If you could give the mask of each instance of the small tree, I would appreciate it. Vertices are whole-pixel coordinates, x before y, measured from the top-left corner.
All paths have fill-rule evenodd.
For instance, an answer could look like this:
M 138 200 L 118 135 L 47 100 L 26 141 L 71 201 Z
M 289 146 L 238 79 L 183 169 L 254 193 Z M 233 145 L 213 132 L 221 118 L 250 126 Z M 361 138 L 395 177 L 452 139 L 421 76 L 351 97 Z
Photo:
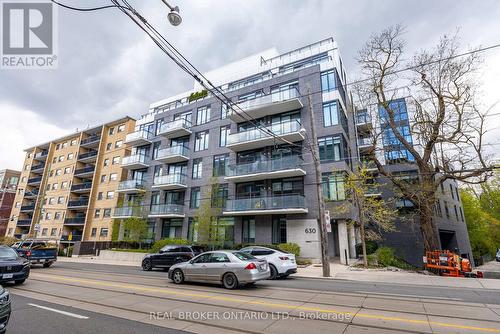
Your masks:
M 193 229 L 193 236 L 196 236 L 198 242 L 208 245 L 210 249 L 215 249 L 224 245 L 224 241 L 219 234 L 218 219 L 221 215 L 225 200 L 222 196 L 218 196 L 221 188 L 216 179 L 212 178 L 209 186 L 204 187 L 204 191 L 201 197 L 200 204 L 194 215 L 195 223 Z
M 124 234 L 124 240 L 132 242 L 141 242 L 148 238 L 148 225 L 145 219 L 141 218 L 134 217 L 130 217 L 123 221 L 123 225 L 125 233 Z
M 373 182 L 373 177 L 363 165 L 356 171 L 348 175 L 345 184 L 345 188 L 348 200 L 340 206 L 340 210 L 349 212 L 354 208 L 356 218 L 353 223 L 360 229 L 364 267 L 368 266 L 366 246 L 366 240 L 380 240 L 382 232 L 395 231 L 394 222 L 397 216 L 397 210 L 391 208 L 391 204 L 383 200 L 372 195 L 378 192 L 380 184 Z

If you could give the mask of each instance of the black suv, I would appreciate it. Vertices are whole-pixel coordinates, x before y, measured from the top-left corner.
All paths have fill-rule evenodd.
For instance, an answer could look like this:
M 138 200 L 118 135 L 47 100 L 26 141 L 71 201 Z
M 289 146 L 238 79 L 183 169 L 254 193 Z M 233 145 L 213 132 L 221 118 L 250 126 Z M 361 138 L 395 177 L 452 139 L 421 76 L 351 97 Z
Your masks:
M 168 245 L 160 249 L 159 253 L 153 254 L 149 254 L 144 257 L 142 261 L 142 269 L 145 271 L 149 271 L 155 268 L 160 268 L 167 269 L 171 266 L 175 264 L 188 261 L 195 256 L 205 251 L 201 246 L 177 245 Z

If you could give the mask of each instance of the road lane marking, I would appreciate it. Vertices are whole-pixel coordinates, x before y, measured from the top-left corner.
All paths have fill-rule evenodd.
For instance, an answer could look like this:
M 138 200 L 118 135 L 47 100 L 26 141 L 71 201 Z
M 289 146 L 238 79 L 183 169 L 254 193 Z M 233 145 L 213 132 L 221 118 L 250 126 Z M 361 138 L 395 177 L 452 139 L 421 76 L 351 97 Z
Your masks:
M 275 303 L 271 303 L 263 301 L 253 300 L 247 300 L 230 297 L 215 296 L 211 295 L 194 293 L 188 293 L 175 290 L 167 289 L 150 288 L 143 286 L 128 284 L 119 284 L 101 281 L 97 281 L 88 279 L 83 279 L 63 277 L 37 273 L 32 276 L 44 277 L 48 279 L 56 280 L 79 283 L 91 284 L 99 286 L 122 288 L 140 291 L 154 292 L 163 294 L 185 296 L 209 299 L 214 300 L 227 301 L 280 308 L 327 313 L 349 315 L 355 317 L 374 319 L 407 323 L 429 325 L 468 330 L 495 333 L 500 333 L 500 329 L 474 326 L 461 325 L 424 320 L 420 320 L 397 317 L 392 317 L 373 314 L 368 314 L 348 312 L 339 311 L 334 309 L 326 309 L 317 307 L 299 306 L 294 306 L 286 304 Z M 217 307 L 220 305 L 213 305 Z
M 52 308 L 36 304 L 30 303 L 27 304 L 29 305 L 38 308 L 57 313 L 72 317 L 80 319 L 89 319 L 89 317 L 68 312 Z
M 463 301 L 463 299 L 456 298 L 442 297 L 438 297 L 422 295 L 421 296 L 417 295 L 405 294 L 400 294 L 384 293 L 378 292 L 360 291 L 354 291 L 358 293 L 369 294 L 384 295 L 391 296 L 410 297 L 418 298 L 435 299 L 442 300 L 446 300 Z

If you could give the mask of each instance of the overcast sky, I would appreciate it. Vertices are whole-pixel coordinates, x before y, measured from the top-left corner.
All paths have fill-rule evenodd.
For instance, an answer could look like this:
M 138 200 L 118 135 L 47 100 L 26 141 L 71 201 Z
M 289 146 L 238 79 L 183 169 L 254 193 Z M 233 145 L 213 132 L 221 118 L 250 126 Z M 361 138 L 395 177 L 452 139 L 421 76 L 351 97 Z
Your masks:
M 413 51 L 434 45 L 442 34 L 452 33 L 459 27 L 465 52 L 469 46 L 500 44 L 500 1 L 424 1 L 403 1 L 397 0 L 371 1 L 247 0 L 208 1 L 202 0 L 168 0 L 172 4 L 179 5 L 183 19 L 182 24 L 176 28 L 166 22 L 167 10 L 160 0 L 128 0 L 190 60 L 203 72 L 272 47 L 284 52 L 331 36 L 337 40 L 348 72 L 348 81 L 359 77 L 356 59 L 357 52 L 370 35 L 390 25 L 401 23 L 407 26 L 408 57 Z M 60 8 L 58 21 L 59 37 L 59 65 L 57 70 L 0 70 L 0 114 L 1 118 L 0 168 L 21 169 L 24 156 L 23 150 L 61 135 L 127 115 L 137 117 L 146 112 L 150 103 L 193 88 L 193 81 L 169 59 L 120 11 L 113 9 L 87 13 L 70 11 Z M 483 102 L 488 106 L 500 99 L 500 48 L 483 53 Z M 490 117 L 489 126 L 493 131 L 487 137 L 488 143 L 498 143 L 500 138 L 500 116 Z M 75 6 L 88 7 L 104 4 L 107 0 L 59 0 Z M 492 152 L 500 150 L 500 146 L 491 146 Z M 500 103 L 492 112 L 500 113 Z

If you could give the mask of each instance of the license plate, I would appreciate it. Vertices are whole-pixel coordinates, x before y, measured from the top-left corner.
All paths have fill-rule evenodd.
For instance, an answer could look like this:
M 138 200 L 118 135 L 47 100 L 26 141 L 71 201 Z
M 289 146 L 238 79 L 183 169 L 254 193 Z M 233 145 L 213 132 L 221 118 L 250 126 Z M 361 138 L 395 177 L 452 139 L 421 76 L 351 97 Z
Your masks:
M 3 274 L 2 278 L 6 279 L 13 278 L 13 274 Z

